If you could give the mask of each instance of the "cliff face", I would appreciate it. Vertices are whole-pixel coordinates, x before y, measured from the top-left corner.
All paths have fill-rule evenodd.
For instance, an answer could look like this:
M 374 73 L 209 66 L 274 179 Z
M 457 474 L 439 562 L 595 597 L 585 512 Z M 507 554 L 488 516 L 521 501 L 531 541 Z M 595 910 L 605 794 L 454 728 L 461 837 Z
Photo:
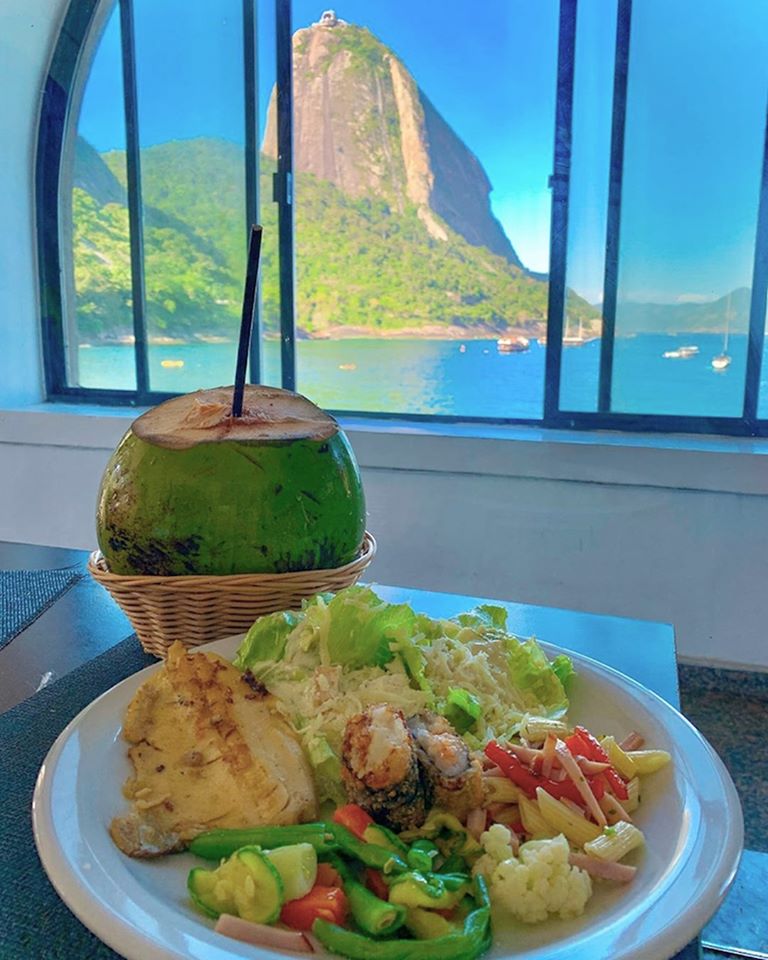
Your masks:
M 492 213 L 489 200 L 491 185 L 480 163 L 420 90 L 413 78 L 396 56 L 366 29 L 337 21 L 296 31 L 293 38 L 294 85 L 294 161 L 296 172 L 308 172 L 328 181 L 352 197 L 374 196 L 384 199 L 399 213 L 412 203 L 432 238 L 447 241 L 446 225 L 473 245 L 485 247 L 518 267 L 523 267 L 504 231 Z M 270 101 L 263 150 L 270 158 L 276 158 L 276 103 L 274 90 Z

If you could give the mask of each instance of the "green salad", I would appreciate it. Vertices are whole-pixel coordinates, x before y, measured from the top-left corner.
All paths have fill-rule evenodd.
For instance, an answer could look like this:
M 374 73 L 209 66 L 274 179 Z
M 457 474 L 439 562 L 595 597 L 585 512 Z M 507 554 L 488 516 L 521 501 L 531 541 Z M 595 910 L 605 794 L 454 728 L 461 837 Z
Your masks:
M 250 670 L 275 697 L 302 739 L 314 770 L 319 800 L 343 801 L 344 796 L 340 775 L 340 748 L 347 719 L 373 704 L 388 703 L 408 716 L 427 709 L 446 717 L 472 749 L 481 749 L 490 739 L 512 736 L 530 716 L 555 718 L 564 715 L 569 704 L 565 687 L 574 670 L 569 657 L 562 655 L 550 661 L 534 638 L 520 639 L 508 631 L 506 609 L 489 603 L 453 618 L 435 619 L 415 612 L 409 605 L 385 603 L 370 587 L 352 586 L 334 595 L 323 593 L 306 602 L 298 612 L 280 612 L 258 619 L 240 645 L 234 663 L 240 670 Z

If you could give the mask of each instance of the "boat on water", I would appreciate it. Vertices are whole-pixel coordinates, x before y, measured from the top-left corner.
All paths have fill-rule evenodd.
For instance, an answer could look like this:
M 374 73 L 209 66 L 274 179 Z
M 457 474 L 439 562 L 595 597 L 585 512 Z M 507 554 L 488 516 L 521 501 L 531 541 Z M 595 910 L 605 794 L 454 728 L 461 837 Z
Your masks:
M 178 359 L 164 359 L 160 361 L 162 368 L 180 368 L 184 366 L 184 360 Z
M 575 335 L 569 332 L 569 324 L 566 319 L 566 325 L 562 339 L 562 343 L 563 347 L 579 347 L 599 339 L 597 335 L 585 335 L 583 322 L 583 318 L 579 317 L 578 331 Z
M 722 371 L 728 368 L 731 363 L 731 358 L 727 351 L 728 345 L 729 329 L 731 316 L 730 301 L 730 295 L 729 293 L 726 309 L 725 323 L 725 328 L 723 346 L 721 353 L 714 357 L 710 363 L 714 371 Z
M 527 351 L 531 345 L 529 339 L 523 336 L 517 337 L 502 337 L 497 340 L 497 348 L 500 353 L 514 353 Z
M 695 345 L 686 345 L 675 349 L 664 352 L 663 358 L 668 359 L 687 359 L 697 355 L 700 351 L 699 347 Z

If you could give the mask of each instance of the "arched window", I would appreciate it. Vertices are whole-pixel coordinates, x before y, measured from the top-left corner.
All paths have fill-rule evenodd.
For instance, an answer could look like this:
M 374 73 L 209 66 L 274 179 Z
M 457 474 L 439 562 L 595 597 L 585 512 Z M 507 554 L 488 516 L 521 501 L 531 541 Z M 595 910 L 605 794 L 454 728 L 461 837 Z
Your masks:
M 767 432 L 768 394 L 760 391 L 768 266 L 765 141 L 768 46 L 768 9 L 701 0 L 596 3 L 591 0 L 512 4 L 491 0 L 477 13 L 461 3 L 351 0 L 334 12 L 307 0 L 71 0 L 46 85 L 38 150 L 38 223 L 45 368 L 49 398 L 146 405 L 169 395 L 232 381 L 249 224 L 265 226 L 259 298 L 249 377 L 298 390 L 335 412 L 419 419 L 533 423 L 548 426 L 760 434 Z

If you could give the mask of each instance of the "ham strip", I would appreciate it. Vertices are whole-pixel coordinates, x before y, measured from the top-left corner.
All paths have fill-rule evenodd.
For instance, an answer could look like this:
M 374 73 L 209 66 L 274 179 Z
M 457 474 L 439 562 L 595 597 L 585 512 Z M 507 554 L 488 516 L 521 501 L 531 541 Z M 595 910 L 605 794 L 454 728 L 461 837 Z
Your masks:
M 571 853 L 569 857 L 569 863 L 573 866 L 583 869 L 592 876 L 624 883 L 630 882 L 634 878 L 637 868 L 632 866 L 615 862 L 603 861 L 585 854 Z

